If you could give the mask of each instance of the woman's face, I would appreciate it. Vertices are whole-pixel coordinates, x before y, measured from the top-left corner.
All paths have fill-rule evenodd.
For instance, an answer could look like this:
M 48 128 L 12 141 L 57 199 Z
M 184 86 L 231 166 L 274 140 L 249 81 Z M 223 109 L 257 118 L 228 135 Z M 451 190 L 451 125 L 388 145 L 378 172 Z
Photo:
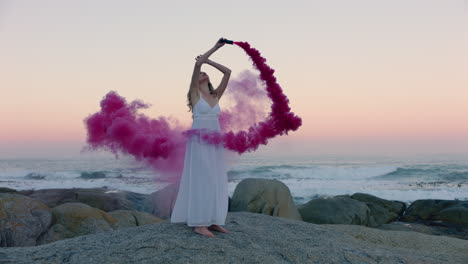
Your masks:
M 199 83 L 202 83 L 206 81 L 208 82 L 209 80 L 209 76 L 204 72 L 200 72 L 199 79 Z

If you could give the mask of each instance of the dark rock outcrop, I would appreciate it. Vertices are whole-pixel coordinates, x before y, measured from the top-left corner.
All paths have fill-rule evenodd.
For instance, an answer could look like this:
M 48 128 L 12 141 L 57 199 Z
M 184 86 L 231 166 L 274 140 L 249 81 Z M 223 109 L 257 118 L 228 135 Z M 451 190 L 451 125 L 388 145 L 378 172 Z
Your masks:
M 416 200 L 410 205 L 405 213 L 400 220 L 405 222 L 428 221 L 441 221 L 449 223 L 468 226 L 468 201 L 447 200 L 431 199 L 425 199 L 423 200 Z
M 14 189 L 9 188 L 5 187 L 0 187 L 0 193 L 15 193 L 18 192 Z
M 363 202 L 369 207 L 370 211 L 370 217 L 368 226 L 374 227 L 377 226 L 395 221 L 401 216 L 406 208 L 406 204 L 402 202 L 398 201 L 391 201 L 380 198 L 373 195 L 362 193 L 356 193 L 352 195 L 351 194 L 350 198 Z
M 370 227 L 374 227 L 395 221 L 402 215 L 406 206 L 403 202 L 386 200 L 369 194 L 361 193 L 356 193 L 352 195 L 341 195 L 329 197 L 322 197 L 313 199 L 306 203 L 298 206 L 300 213 L 305 221 L 318 224 L 349 224 L 362 225 Z
M 346 195 L 341 196 L 325 197 L 310 200 L 310 201 L 297 207 L 304 221 L 317 224 L 349 224 L 362 225 L 366 226 L 369 225 L 369 220 L 370 210 L 365 203 L 350 198 Z

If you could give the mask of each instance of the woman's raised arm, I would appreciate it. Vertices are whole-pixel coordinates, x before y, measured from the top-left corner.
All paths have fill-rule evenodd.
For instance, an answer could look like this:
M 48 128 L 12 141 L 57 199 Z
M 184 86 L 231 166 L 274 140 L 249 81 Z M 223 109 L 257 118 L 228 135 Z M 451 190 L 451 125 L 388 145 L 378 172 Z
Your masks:
M 220 99 L 226 88 L 230 77 L 231 71 L 230 69 L 220 64 L 210 60 L 206 60 L 208 61 L 206 63 L 218 69 L 219 70 L 224 74 L 219 86 L 215 89 L 216 93 L 218 97 L 218 101 Z
M 221 47 L 225 45 L 225 43 L 218 40 L 214 47 L 213 47 L 204 54 L 197 57 L 196 60 L 197 60 L 195 64 L 190 86 L 190 90 L 192 91 L 192 89 L 198 90 L 199 79 L 199 75 L 201 70 L 201 66 L 202 64 L 207 62 L 209 56 L 212 54 Z
M 208 59 L 207 59 L 206 63 L 214 67 L 223 73 L 230 73 L 231 71 L 230 69 L 220 64 L 215 62 Z

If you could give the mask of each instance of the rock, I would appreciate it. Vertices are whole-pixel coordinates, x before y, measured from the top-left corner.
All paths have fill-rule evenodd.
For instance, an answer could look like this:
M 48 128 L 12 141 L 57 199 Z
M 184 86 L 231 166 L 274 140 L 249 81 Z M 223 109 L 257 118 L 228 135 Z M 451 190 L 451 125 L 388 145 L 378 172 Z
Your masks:
M 443 236 L 447 236 L 462 239 L 468 240 L 468 226 L 446 225 L 436 225 L 428 223 L 413 222 L 411 223 L 397 221 L 390 223 L 381 225 L 375 228 L 384 230 L 405 231 L 410 231 L 422 233 L 432 235 Z
M 466 202 L 462 202 L 457 205 L 446 208 L 438 212 L 439 213 L 432 218 L 435 220 L 437 220 L 461 225 L 468 226 L 468 201 Z
M 135 217 L 132 212 L 134 211 L 126 210 L 117 210 L 107 213 L 110 215 L 115 219 L 116 219 L 116 223 L 112 224 L 114 229 L 118 229 L 132 227 L 138 226 L 137 221 Z
M 72 237 L 104 232 L 113 231 L 113 227 L 117 222 L 117 220 L 105 212 L 101 210 L 82 203 L 66 203 L 53 208 L 52 209 L 52 226 L 47 233 L 38 240 L 38 244 L 44 244 Z M 53 225 L 59 225 L 58 227 Z
M 117 220 L 117 221 L 113 226 L 114 229 L 118 229 L 144 225 L 156 223 L 167 222 L 161 219 L 154 216 L 154 215 L 142 212 L 133 211 L 127 210 L 117 210 L 107 213 Z
M 283 183 L 277 180 L 252 178 L 247 178 L 238 183 L 234 192 L 233 195 L 230 206 L 230 211 L 234 212 L 239 211 L 246 211 L 280 217 L 298 220 L 302 220 L 301 216 L 298 211 L 293 201 L 289 188 Z
M 171 215 L 172 209 L 174 207 L 178 192 L 179 186 L 178 184 L 170 184 L 162 189 L 157 191 L 150 194 L 150 200 L 152 205 L 152 209 L 150 213 L 160 218 L 165 219 L 169 219 Z
M 207 237 L 196 233 L 184 224 L 164 223 L 152 224 L 73 238 L 35 247 L 19 248 L 0 248 L 0 259 L 6 263 L 67 263 L 71 264 L 82 263 L 199 263 L 207 264 L 217 263 L 424 263 L 428 264 L 443 263 L 459 264 L 468 262 L 468 241 L 448 237 L 434 236 L 411 232 L 388 231 L 353 225 L 318 225 L 296 220 L 247 212 L 229 212 L 224 226 L 231 232 L 227 234 L 216 232 L 217 238 Z
M 37 244 L 41 245 L 78 236 L 111 231 L 119 229 L 144 225 L 149 224 L 165 222 L 165 221 L 147 213 L 127 210 L 118 210 L 107 213 L 101 210 L 82 203 L 66 203 L 52 209 L 53 220 L 51 228 L 42 236 L 38 240 Z
M 13 193 L 18 192 L 14 189 L 13 189 L 5 187 L 0 187 L 0 193 Z
M 367 225 L 369 224 L 370 210 L 365 203 L 349 198 L 349 196 L 343 195 L 344 196 L 322 197 L 315 199 L 313 199 L 306 203 L 299 206 L 298 209 L 304 221 L 319 224 L 344 224 Z
M 72 232 L 65 227 L 64 225 L 60 224 L 54 224 L 43 234 L 37 239 L 36 244 L 37 245 L 41 245 L 51 243 L 57 241 L 66 239 L 71 238 L 77 236 L 77 235 Z
M 377 226 L 395 221 L 402 215 L 406 207 L 405 203 L 397 201 L 391 201 L 380 198 L 369 194 L 361 193 L 356 193 L 352 195 L 351 194 L 350 198 L 363 202 L 369 207 L 370 211 L 370 220 L 368 226 L 374 227 Z
M 70 189 L 52 189 L 30 190 L 24 190 L 19 192 L 43 203 L 52 208 L 62 204 L 75 202 L 84 203 L 107 212 L 118 210 L 128 210 L 141 211 L 151 213 L 152 207 L 149 195 L 119 190 L 110 190 L 106 188 L 74 188 Z
M 51 222 L 52 217 L 50 209 L 44 204 L 25 196 L 14 193 L 0 193 L 0 247 L 9 247 L 32 246 L 36 246 L 36 239 L 44 232 L 46 232 Z
M 412 222 L 424 220 L 435 221 L 443 221 L 449 223 L 463 225 L 468 226 L 468 201 L 449 200 L 427 199 L 422 200 L 417 200 L 412 203 L 408 208 L 404 215 L 399 220 L 407 222 Z

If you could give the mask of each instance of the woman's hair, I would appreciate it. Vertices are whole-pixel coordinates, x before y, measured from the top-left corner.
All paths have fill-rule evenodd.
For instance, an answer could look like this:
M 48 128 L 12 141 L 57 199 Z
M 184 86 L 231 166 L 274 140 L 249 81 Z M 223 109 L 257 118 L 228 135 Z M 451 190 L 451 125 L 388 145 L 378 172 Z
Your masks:
M 188 104 L 187 104 L 189 108 L 189 111 L 187 112 L 193 112 L 192 101 L 191 99 L 190 88 L 189 91 L 187 95 Z M 211 83 L 212 82 L 208 82 L 208 86 L 210 94 L 216 94 L 216 93 Z

